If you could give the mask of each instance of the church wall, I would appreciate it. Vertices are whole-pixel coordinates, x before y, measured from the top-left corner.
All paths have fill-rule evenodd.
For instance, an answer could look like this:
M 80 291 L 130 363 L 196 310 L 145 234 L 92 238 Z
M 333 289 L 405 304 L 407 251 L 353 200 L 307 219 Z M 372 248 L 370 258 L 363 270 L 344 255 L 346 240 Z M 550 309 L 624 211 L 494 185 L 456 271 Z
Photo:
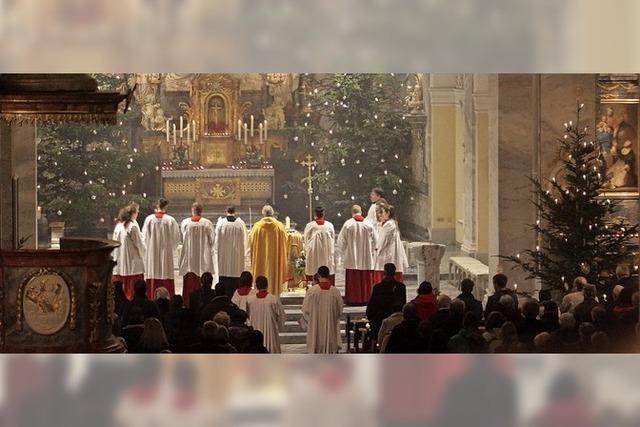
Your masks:
M 476 173 L 475 177 L 476 197 L 475 216 L 476 214 L 476 232 L 477 258 L 488 265 L 489 241 L 489 201 L 488 197 L 489 187 L 489 151 L 488 140 L 489 136 L 488 131 L 489 121 L 488 112 L 485 110 L 477 111 L 475 113 L 475 133 Z
M 456 112 L 455 129 L 455 153 L 454 167 L 455 173 L 455 215 L 454 219 L 455 233 L 455 241 L 457 245 L 462 245 L 464 241 L 465 197 L 466 188 L 465 183 L 465 164 L 464 160 L 465 142 L 465 123 L 466 119 L 464 110 L 457 104 L 454 112 Z

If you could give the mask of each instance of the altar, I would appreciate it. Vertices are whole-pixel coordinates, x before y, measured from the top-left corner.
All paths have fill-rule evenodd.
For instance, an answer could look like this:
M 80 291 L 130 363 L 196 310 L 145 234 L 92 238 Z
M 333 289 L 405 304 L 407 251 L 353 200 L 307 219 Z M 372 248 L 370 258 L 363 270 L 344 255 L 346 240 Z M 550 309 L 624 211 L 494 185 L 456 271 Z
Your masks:
M 180 170 L 162 170 L 162 196 L 171 201 L 171 212 L 179 219 L 189 216 L 192 203 L 196 201 L 202 204 L 207 216 L 212 217 L 223 214 L 227 206 L 232 205 L 236 206 L 239 213 L 248 224 L 251 216 L 253 220 L 259 219 L 261 210 L 264 204 L 272 204 L 274 197 L 274 172 L 273 168 L 255 169 L 216 168 L 212 169 Z

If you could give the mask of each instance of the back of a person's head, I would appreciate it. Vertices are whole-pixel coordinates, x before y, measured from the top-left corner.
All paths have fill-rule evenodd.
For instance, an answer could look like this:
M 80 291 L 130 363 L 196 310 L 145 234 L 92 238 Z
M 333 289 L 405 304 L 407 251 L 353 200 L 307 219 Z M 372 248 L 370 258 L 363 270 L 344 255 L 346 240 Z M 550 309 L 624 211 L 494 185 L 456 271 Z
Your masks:
M 465 310 L 465 303 L 461 299 L 455 298 L 451 303 L 451 309 L 452 313 L 459 315 L 463 314 Z
M 203 325 L 202 324 L 201 333 L 202 337 L 206 340 L 211 340 L 215 339 L 216 333 L 218 328 L 220 327 L 219 324 L 212 320 L 208 320 L 210 321 L 205 321 Z
M 141 307 L 137 305 L 132 305 L 127 315 L 127 319 L 126 320 L 129 325 L 139 325 L 144 323 L 144 315 L 143 311 Z
M 389 277 L 393 277 L 394 276 L 396 272 L 396 268 L 395 264 L 391 263 L 386 263 L 384 266 L 384 272 L 385 276 Z
M 403 310 L 403 305 L 401 301 L 394 300 L 393 304 L 392 305 L 392 311 L 393 313 L 402 312 Z
M 199 216 L 202 215 L 203 209 L 203 208 L 201 204 L 197 202 L 194 202 L 192 205 L 191 210 L 192 208 L 192 213 Z
M 506 318 L 501 312 L 497 311 L 492 311 L 487 317 L 485 325 L 488 330 L 499 328 L 506 322 Z
M 583 293 L 585 301 L 586 300 L 594 300 L 596 297 L 596 289 L 595 285 L 591 284 L 586 284 L 583 289 Z
M 240 276 L 239 281 L 241 287 L 251 287 L 253 283 L 253 276 L 251 272 L 247 271 L 243 271 Z
M 564 313 L 560 315 L 559 319 L 559 323 L 560 329 L 565 330 L 572 330 L 574 329 L 576 324 L 576 320 L 573 314 L 569 313 Z
M 202 274 L 201 279 L 201 283 L 203 287 L 209 289 L 212 287 L 213 283 L 213 276 L 210 272 L 206 272 Z
M 171 296 L 167 288 L 165 287 L 160 287 L 155 289 L 154 294 L 154 301 L 159 301 L 157 300 L 164 299 L 168 300 L 172 297 Z
M 552 300 L 552 295 L 550 290 L 548 289 L 543 289 L 538 292 L 538 300 L 542 303 Z
M 613 301 L 617 304 L 624 304 L 624 303 L 620 301 L 620 296 L 624 287 L 620 285 L 615 285 L 612 291 Z M 629 303 L 631 302 L 630 300 Z
M 581 292 L 586 284 L 588 283 L 586 278 L 582 276 L 579 276 L 574 279 L 573 284 L 575 291 Z
M 268 289 L 268 279 L 264 276 L 258 276 L 255 281 L 256 285 L 256 288 L 259 290 L 264 290 Z
M 538 302 L 532 299 L 528 299 L 523 305 L 522 312 L 524 317 L 530 319 L 534 319 L 538 316 L 540 311 Z
M 169 202 L 168 200 L 164 198 L 160 198 L 157 202 L 156 204 L 156 208 L 160 210 L 164 210 L 168 206 Z
M 600 352 L 605 352 L 610 350 L 610 342 L 609 337 L 606 333 L 602 331 L 594 332 L 591 338 L 591 344 L 593 351 Z
M 162 324 L 158 318 L 150 317 L 144 321 L 144 330 L 140 340 L 141 345 L 143 349 L 151 351 L 162 351 L 168 347 L 167 339 Z
M 362 212 L 362 208 L 358 205 L 353 205 L 351 209 L 351 214 L 354 215 L 361 214 Z
M 448 295 L 440 294 L 437 299 L 439 307 L 439 308 L 446 309 L 444 308 L 449 309 L 451 305 L 451 299 Z
M 590 340 L 591 337 L 595 331 L 595 327 L 592 323 L 588 322 L 582 322 L 578 328 L 579 335 L 581 339 L 586 340 Z
M 318 268 L 317 273 L 320 277 L 326 279 L 330 277 L 330 271 L 328 267 L 323 265 Z
M 419 319 L 417 308 L 415 304 L 410 302 L 410 303 L 405 304 L 402 310 L 403 313 L 403 317 L 405 321 L 415 321 Z
M 183 295 L 177 294 L 173 296 L 171 300 L 172 301 L 172 305 L 177 308 L 181 308 L 184 307 L 184 300 L 182 296 Z
M 616 271 L 615 272 L 617 277 L 620 278 L 624 278 L 630 276 L 630 270 L 628 265 L 624 264 L 621 264 L 616 267 Z
M 501 273 L 497 273 L 499 274 L 494 275 L 492 279 L 495 288 L 498 289 L 502 289 L 506 288 L 508 281 L 508 280 L 507 276 Z
M 147 284 L 145 280 L 141 279 L 140 279 L 135 282 L 134 287 L 134 292 L 137 297 L 142 297 L 146 296 L 147 288 Z
M 466 278 L 462 280 L 460 284 L 461 290 L 464 293 L 472 293 L 475 285 L 473 281 L 473 280 Z
M 236 211 L 236 210 L 235 206 L 231 205 L 226 208 L 226 213 L 230 215 L 235 215 Z
M 417 293 L 419 295 L 423 295 L 432 294 L 433 292 L 433 288 L 431 283 L 427 281 L 422 281 L 424 282 L 421 282 L 418 288 Z
M 217 282 L 215 286 L 215 293 L 216 297 L 226 295 L 224 283 L 221 282 Z
M 514 323 L 510 321 L 506 321 L 502 326 L 500 332 L 501 339 L 505 342 L 510 343 L 514 343 L 518 341 L 517 329 Z
M 463 323 L 463 327 L 468 328 L 473 328 L 473 329 L 477 328 L 479 320 L 476 314 L 475 313 L 470 311 L 465 314 L 464 317 Z
M 265 205 L 262 209 L 262 215 L 266 217 L 270 217 L 274 215 L 274 211 L 273 207 L 269 205 Z
M 515 308 L 515 303 L 512 297 L 508 295 L 502 295 L 499 299 L 499 305 L 505 308 L 506 309 L 511 309 Z
M 596 306 L 594 307 L 593 307 L 590 314 L 591 314 L 591 319 L 594 324 L 601 324 L 607 321 L 607 312 L 605 308 L 601 306 Z
M 320 218 L 324 217 L 325 213 L 325 209 L 321 206 L 317 206 L 314 210 L 314 211 L 316 218 Z
M 533 343 L 535 348 L 539 350 L 544 349 L 549 345 L 551 337 L 550 333 L 545 331 L 538 334 L 534 337 Z
M 544 310 L 543 312 L 545 316 L 557 316 L 559 311 L 558 305 L 555 301 L 549 300 L 550 301 L 545 301 L 543 304 Z
M 254 329 L 249 332 L 247 338 L 249 344 L 254 347 L 263 346 L 264 344 L 264 336 L 262 332 L 258 330 Z
M 247 313 L 243 310 L 236 310 L 238 311 L 234 312 L 233 316 L 230 320 L 231 324 L 234 325 L 245 325 L 247 321 L 248 317 Z
M 230 317 L 228 313 L 224 311 L 219 311 L 214 315 L 213 319 L 217 324 L 222 326 L 229 327 L 231 323 L 231 321 Z

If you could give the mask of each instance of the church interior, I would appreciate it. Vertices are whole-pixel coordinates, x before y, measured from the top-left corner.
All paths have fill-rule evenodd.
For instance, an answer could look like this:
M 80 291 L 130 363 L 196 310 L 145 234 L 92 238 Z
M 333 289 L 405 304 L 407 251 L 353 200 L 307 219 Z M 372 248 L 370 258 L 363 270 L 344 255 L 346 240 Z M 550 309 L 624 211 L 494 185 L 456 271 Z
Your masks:
M 261 218 L 263 205 L 271 205 L 290 236 L 288 280 L 280 297 L 288 318 L 280 334 L 284 352 L 304 352 L 305 332 L 299 320 L 307 281 L 296 266 L 303 248 L 302 233 L 319 205 L 338 232 L 355 204 L 369 209 L 371 188 L 381 188 L 394 210 L 410 268 L 404 272 L 408 300 L 413 299 L 421 282 L 429 281 L 438 293 L 456 298 L 463 278 L 475 281 L 474 296 L 484 302 L 494 291 L 491 278 L 500 272 L 508 276 L 508 285 L 520 298 L 542 300 L 544 293 L 561 302 L 575 276 L 569 267 L 563 279 L 544 277 L 544 254 L 555 253 L 546 240 L 550 222 L 544 195 L 572 185 L 566 177 L 572 154 L 561 140 L 575 128 L 578 141 L 600 147 L 597 174 L 602 185 L 592 193 L 597 206 L 614 205 L 602 226 L 622 228 L 612 266 L 600 258 L 582 269 L 586 277 L 605 283 L 619 265 L 626 266 L 637 285 L 639 253 L 638 132 L 640 93 L 640 74 L 336 74 L 272 73 L 214 74 L 152 73 L 148 74 L 41 75 L 0 75 L 0 302 L 4 320 L 0 326 L 0 351 L 19 352 L 113 351 L 117 347 L 110 330 L 114 307 L 109 258 L 117 210 L 131 202 L 139 203 L 141 216 L 153 213 L 154 204 L 161 196 L 169 201 L 168 211 L 179 222 L 190 216 L 194 201 L 203 206 L 203 216 L 215 221 L 232 205 L 249 229 Z M 344 352 L 365 351 L 366 306 L 345 307 L 340 324 Z M 33 279 L 62 280 L 56 313 L 42 316 L 42 305 L 27 310 L 38 290 Z M 336 285 L 344 294 L 344 273 L 337 253 Z M 176 294 L 182 290 L 182 277 L 176 270 Z M 602 284 L 597 291 L 606 303 L 609 295 Z M 524 268 L 519 259 L 529 255 L 533 261 Z

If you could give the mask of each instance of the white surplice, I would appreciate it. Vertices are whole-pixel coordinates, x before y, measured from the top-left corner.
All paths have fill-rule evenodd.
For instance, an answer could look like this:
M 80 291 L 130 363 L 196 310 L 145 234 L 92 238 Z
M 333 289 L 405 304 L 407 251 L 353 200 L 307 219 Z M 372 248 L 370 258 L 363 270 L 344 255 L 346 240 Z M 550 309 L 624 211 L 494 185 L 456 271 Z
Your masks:
M 143 241 L 146 247 L 145 266 L 145 278 L 150 279 L 174 279 L 174 252 L 181 240 L 180 228 L 177 222 L 172 216 L 165 214 L 163 215 L 151 214 L 145 220 L 142 231 Z
M 192 218 L 187 218 L 183 220 L 180 226 L 183 244 L 180 257 L 179 269 L 179 273 L 182 277 L 188 273 L 193 273 L 200 277 L 204 272 L 214 273 L 214 262 L 213 255 L 215 239 L 215 232 L 213 224 L 210 220 L 200 217 L 197 221 Z
M 234 293 L 232 297 L 231 301 L 242 310 L 246 312 L 247 310 L 247 300 L 252 296 L 256 294 L 256 289 L 252 288 L 247 295 L 240 295 L 237 289 Z
M 326 266 L 330 269 L 330 274 L 334 274 L 335 270 L 334 254 L 335 242 L 335 232 L 333 224 L 325 220 L 323 224 L 319 224 L 316 220 L 307 224 L 304 231 L 304 244 L 306 257 L 305 274 L 311 276 L 317 273 L 319 267 Z
M 279 333 L 284 327 L 286 316 L 284 309 L 278 297 L 272 294 L 268 294 L 265 298 L 258 298 L 257 294 L 247 298 L 247 312 L 249 319 L 249 323 L 253 328 L 262 332 L 264 336 L 264 345 L 270 353 L 281 353 Z
M 113 270 L 113 275 L 130 276 L 144 274 L 144 265 L 145 249 L 140 228 L 136 221 L 129 221 L 126 225 L 123 223 L 118 223 L 115 228 L 112 239 L 120 243 L 120 246 L 114 250 L 112 255 L 116 264 Z
M 372 203 L 370 207 L 369 208 L 366 218 L 373 226 L 375 231 L 378 226 L 378 222 L 376 212 L 377 203 Z
M 219 219 L 216 226 L 216 230 L 215 249 L 219 276 L 238 278 L 244 270 L 250 270 L 250 248 L 247 228 L 245 223 L 241 218 L 235 217 L 225 217 Z
M 393 263 L 396 267 L 396 272 L 405 272 L 408 268 L 408 260 L 403 246 L 398 228 L 395 220 L 392 219 L 387 221 L 378 228 L 378 249 L 375 261 L 374 271 L 384 271 L 384 265 L 387 263 Z
M 302 311 L 304 317 L 307 323 L 307 349 L 308 353 L 319 353 L 332 354 L 337 352 L 341 348 L 340 319 L 343 308 L 343 301 L 340 291 L 335 286 L 331 286 L 327 289 L 322 289 L 321 285 L 314 285 L 307 292 L 303 302 Z
M 376 250 L 376 234 L 373 225 L 366 219 L 358 221 L 352 217 L 344 223 L 338 237 L 338 246 L 340 250 L 345 270 L 373 270 Z

